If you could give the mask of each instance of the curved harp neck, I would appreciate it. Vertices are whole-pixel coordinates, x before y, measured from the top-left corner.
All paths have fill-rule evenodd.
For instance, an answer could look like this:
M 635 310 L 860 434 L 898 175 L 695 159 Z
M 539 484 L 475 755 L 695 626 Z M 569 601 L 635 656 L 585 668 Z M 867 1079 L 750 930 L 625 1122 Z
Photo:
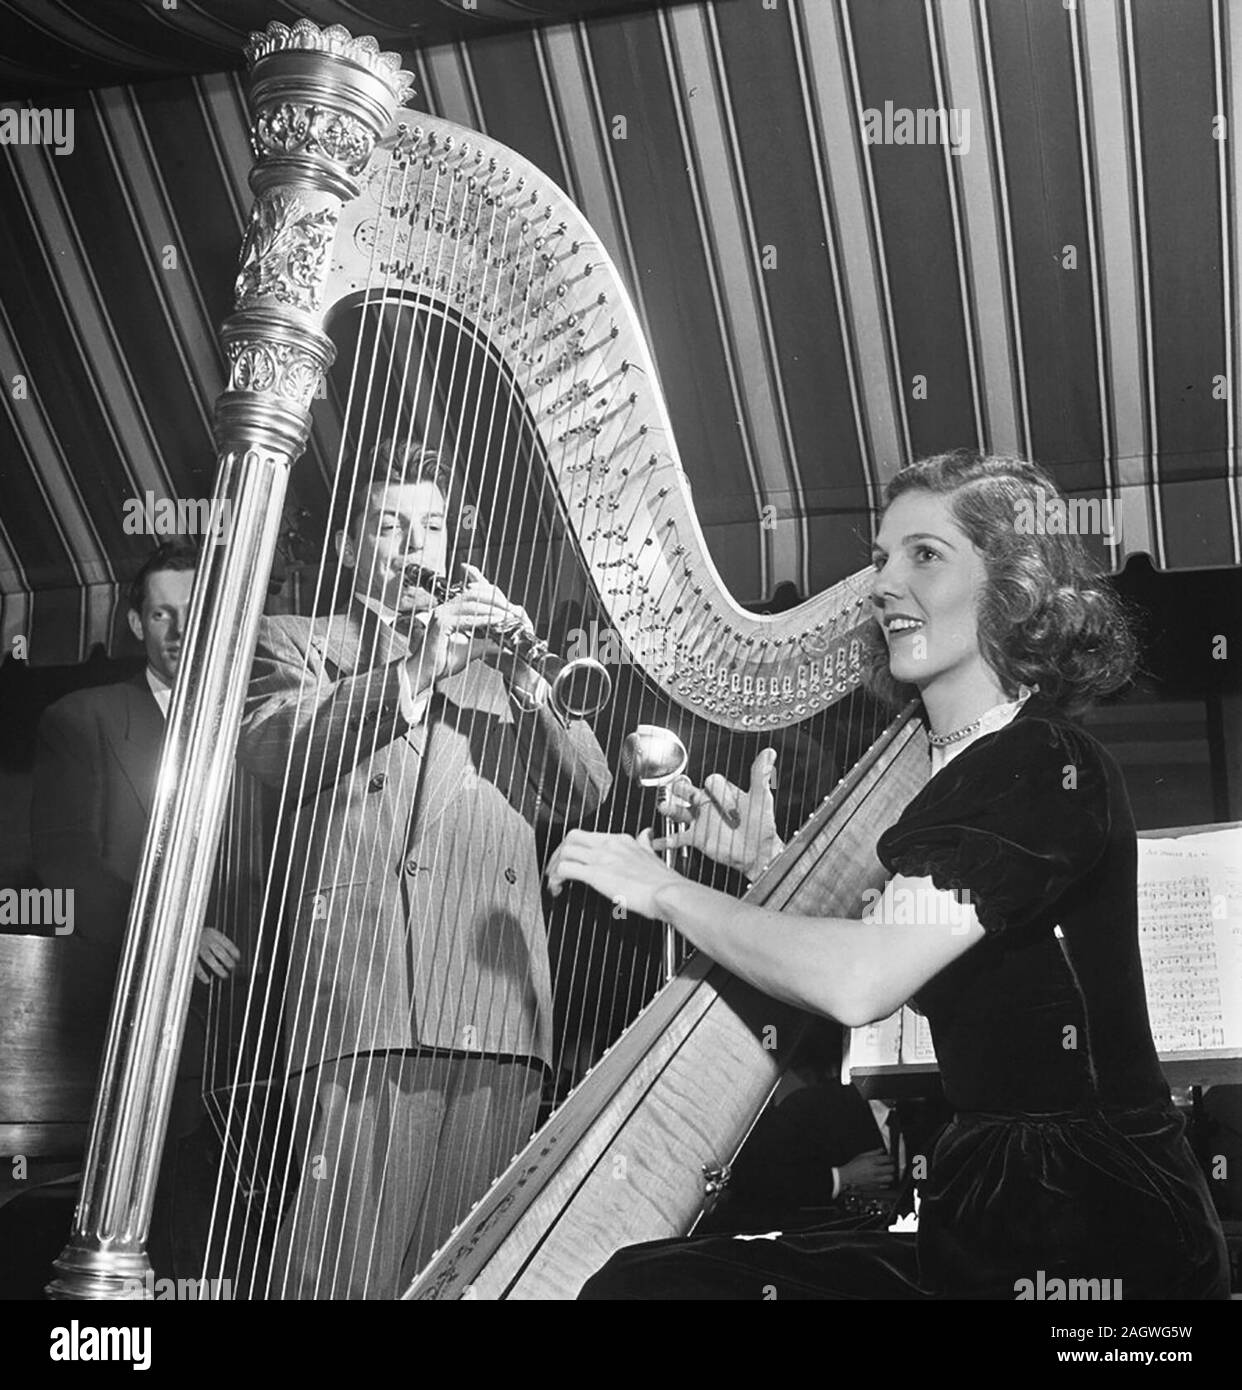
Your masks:
M 856 574 L 791 611 L 773 617 L 750 614 L 728 592 L 707 549 L 653 363 L 627 290 L 592 228 L 554 183 L 526 160 L 483 136 L 429 116 L 400 120 L 378 150 L 366 188 L 343 209 L 326 300 L 333 310 L 388 302 L 428 304 L 484 341 L 523 404 L 585 574 L 627 660 L 639 665 L 674 701 L 724 727 L 757 730 L 787 725 L 813 715 L 858 685 L 863 675 L 864 630 L 870 622 L 869 573 Z

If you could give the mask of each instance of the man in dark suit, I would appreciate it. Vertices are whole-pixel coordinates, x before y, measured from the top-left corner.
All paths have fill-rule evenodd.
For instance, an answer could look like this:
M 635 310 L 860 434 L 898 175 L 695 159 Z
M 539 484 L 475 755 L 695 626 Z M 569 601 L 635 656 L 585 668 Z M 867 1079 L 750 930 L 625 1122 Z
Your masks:
M 287 785 L 283 832 L 288 848 L 289 983 L 285 1001 L 286 1059 L 301 1178 L 280 1225 L 268 1294 L 285 1297 L 392 1298 L 424 1263 L 534 1129 L 545 1068 L 551 1064 L 551 981 L 533 824 L 538 817 L 577 818 L 597 805 L 611 785 L 606 760 L 587 724 L 558 718 L 537 673 L 484 638 L 499 625 L 530 626 L 525 613 L 473 568 L 460 595 L 440 602 L 429 576 L 445 577 L 449 559 L 449 480 L 433 452 L 404 439 L 381 443 L 352 498 L 335 543 L 353 590 L 346 611 L 327 619 L 273 618 L 262 625 L 239 749 L 242 760 L 272 786 Z
M 35 868 L 45 887 L 73 890 L 74 931 L 62 940 L 74 963 L 65 974 L 73 1008 L 84 1034 L 102 1048 L 144 838 L 152 807 L 167 712 L 178 669 L 196 561 L 195 551 L 184 542 L 162 544 L 140 569 L 128 594 L 128 622 L 147 654 L 144 671 L 126 681 L 74 691 L 47 708 L 38 727 L 31 811 L 32 848 Z M 184 1143 L 200 1125 L 204 1001 L 197 990 L 178 1066 L 178 1077 L 151 1229 L 150 1256 L 159 1274 L 195 1276 L 188 1227 L 202 1224 L 177 1176 L 177 1164 L 202 1166 L 197 1149 L 191 1156 Z M 200 982 L 229 976 L 240 959 L 236 946 L 217 928 L 207 924 L 201 934 L 195 973 Z M 174 1201 L 180 1202 L 181 1218 L 173 1218 Z
M 75 923 L 69 942 L 81 959 L 74 977 L 81 982 L 83 1007 L 106 1019 L 155 788 L 167 712 L 178 667 L 197 555 L 184 542 L 161 545 L 140 570 L 129 590 L 128 622 L 145 649 L 146 668 L 127 681 L 72 692 L 49 707 L 39 723 L 32 795 L 32 845 L 35 868 L 45 886 L 74 889 Z M 239 959 L 236 949 L 221 932 L 209 925 L 202 935 L 196 972 L 206 982 L 208 969 L 223 979 Z

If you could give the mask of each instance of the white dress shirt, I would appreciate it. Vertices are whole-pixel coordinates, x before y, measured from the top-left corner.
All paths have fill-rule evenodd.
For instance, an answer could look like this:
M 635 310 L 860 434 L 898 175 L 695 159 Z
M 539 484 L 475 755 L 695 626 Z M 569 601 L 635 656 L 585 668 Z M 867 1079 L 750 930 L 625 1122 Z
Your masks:
M 171 686 L 148 665 L 145 669 L 145 673 L 150 690 L 160 710 L 162 717 L 167 721 L 172 692 Z
M 402 716 L 410 726 L 415 726 L 425 717 L 430 701 L 430 688 L 415 697 L 407 666 L 403 661 L 398 670 L 399 694 L 399 705 Z M 365 608 L 374 613 L 383 624 L 399 635 L 398 621 L 401 616 L 397 611 L 388 608 L 373 598 L 356 592 L 355 598 Z M 411 619 L 426 628 L 429 620 L 424 614 L 414 614 Z

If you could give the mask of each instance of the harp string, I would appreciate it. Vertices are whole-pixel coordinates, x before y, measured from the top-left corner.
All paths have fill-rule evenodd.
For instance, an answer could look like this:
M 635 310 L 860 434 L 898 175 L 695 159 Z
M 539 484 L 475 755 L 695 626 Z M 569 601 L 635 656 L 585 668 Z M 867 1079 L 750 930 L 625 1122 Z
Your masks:
M 444 378 L 442 359 L 444 344 L 444 334 L 440 333 L 437 342 L 437 358 L 436 365 L 430 374 L 430 380 L 438 385 Z M 447 394 L 451 402 L 456 394 L 454 380 L 458 366 L 460 348 L 462 340 L 460 334 L 455 341 L 454 367 L 451 374 Z M 441 932 L 435 934 L 432 938 L 435 944 L 432 950 L 439 949 L 447 943 L 447 949 L 452 951 L 457 943 L 453 932 L 446 935 Z M 446 411 L 442 418 L 446 427 L 451 411 Z M 421 948 L 425 949 L 427 938 L 425 934 L 420 943 Z M 404 380 L 399 395 L 405 396 L 405 383 Z M 456 266 L 450 278 L 456 280 Z M 425 372 L 420 372 L 420 377 L 426 376 Z M 464 1016 L 459 1009 L 458 1017 Z M 346 1165 L 348 1171 L 350 1165 Z
M 584 894 L 579 893 L 575 936 L 579 947 L 585 942 L 586 975 L 592 961 L 600 961 L 600 975 L 612 974 L 612 1000 L 615 1012 L 616 994 L 622 980 L 621 972 L 605 972 L 599 949 L 599 915 L 586 927 L 587 902 Z M 641 530 L 635 534 L 632 517 L 629 526 L 596 526 L 590 534 L 590 558 L 595 568 L 606 571 L 616 559 L 615 539 L 626 532 L 636 545 L 646 539 Z M 626 681 L 624 685 L 625 705 L 616 699 L 610 709 L 607 747 L 616 748 L 616 732 L 624 732 L 636 722 L 632 703 L 639 697 L 635 683 Z M 610 355 L 607 350 L 599 369 L 603 379 L 590 383 L 588 398 L 611 386 L 605 418 L 615 413 L 611 402 L 619 393 L 613 378 L 625 376 L 625 364 L 610 372 Z M 578 436 L 574 465 L 583 468 L 594 478 L 596 461 L 592 434 L 589 430 Z M 562 1061 L 569 1046 L 569 1036 L 574 1035 L 573 1057 L 580 1054 L 589 999 L 584 997 L 576 1035 L 572 1013 L 567 1019 L 566 1038 L 559 1054 Z M 631 783 L 619 788 L 626 824 L 633 824 L 631 804 L 637 798 L 641 812 L 641 797 Z M 627 999 L 637 986 L 640 993 L 646 992 L 646 981 L 635 974 L 640 956 L 632 954 L 626 989 Z M 602 988 L 599 992 L 594 1026 L 597 1030 L 600 1004 L 607 997 Z M 588 454 L 584 465 L 581 459 L 581 450 Z M 584 621 L 594 616 L 584 609 Z M 593 322 L 584 332 L 596 328 Z M 609 939 L 604 936 L 605 952 Z
M 310 1116 L 303 1121 L 302 1108 L 313 1106 L 323 1075 L 322 1070 L 308 1070 L 322 1065 L 325 1056 L 312 1059 L 305 1051 L 308 1044 L 303 1040 L 303 1053 L 299 1057 L 293 1050 L 293 1042 L 305 1002 L 307 959 L 302 962 L 302 976 L 294 998 L 294 1024 L 286 1033 L 291 1047 L 287 1058 L 282 1090 L 288 1089 L 291 1075 L 297 1075 L 297 1097 L 294 1107 L 295 1125 L 300 1127 L 304 1122 L 308 1136 L 310 1131 Z M 303 904 L 305 900 L 308 873 L 313 872 L 322 876 L 325 864 L 313 865 L 308 854 L 303 856 L 302 877 L 294 900 L 294 904 Z M 282 828 L 288 836 L 288 843 L 292 846 L 300 840 L 301 822 L 305 804 L 300 794 L 291 825 L 282 821 Z M 321 788 L 326 782 L 335 788 L 346 749 L 343 741 L 337 753 L 338 765 L 336 774 L 324 779 L 324 757 L 321 761 L 315 781 L 316 788 Z M 298 1184 L 294 1191 L 294 1200 L 300 1203 L 304 1200 L 306 1169 L 310 1156 L 308 1149 L 299 1156 L 302 1166 Z M 340 594 L 343 569 L 343 557 L 338 554 L 336 568 L 330 593 Z M 286 882 L 282 896 L 279 918 L 283 925 L 291 914 L 288 899 L 288 883 Z M 336 884 L 343 878 L 352 882 L 354 874 L 340 874 L 340 857 L 338 849 L 337 861 L 332 873 L 326 876 Z M 313 754 L 315 726 L 320 715 L 317 704 L 312 711 L 311 737 L 308 741 L 308 760 Z M 286 1292 L 289 1267 L 293 1249 L 291 1245 L 281 1275 L 281 1292 Z M 309 843 L 315 827 L 314 822 L 320 813 L 319 799 L 316 795 L 311 827 L 306 831 L 306 841 Z M 346 498 L 351 494 L 356 476 L 357 460 L 356 455 Z M 367 399 L 369 400 L 374 376 L 373 372 L 367 375 Z M 349 439 L 349 421 L 352 416 L 352 409 L 347 415 L 343 439 Z M 307 1024 L 307 1036 L 313 1036 L 314 1018 Z M 287 1191 L 289 1165 L 287 1161 L 285 1179 L 281 1189 Z M 335 794 L 329 802 L 329 818 L 335 808 Z M 351 378 L 350 405 L 355 398 L 354 381 Z M 313 995 L 312 1014 L 317 1005 L 318 995 L 317 990 Z M 332 893 L 333 910 L 337 907 L 335 886 Z M 317 963 L 317 970 L 321 975 L 323 968 L 322 956 Z M 279 1261 L 279 1251 L 273 1251 L 273 1265 Z M 335 486 L 339 485 L 342 470 L 338 469 Z M 364 696 L 369 693 L 369 678 L 364 689 Z M 290 993 L 287 989 L 285 1003 L 287 1009 Z M 353 690 L 351 686 L 350 704 L 352 708 Z M 355 753 L 361 753 L 361 747 L 355 747 Z M 346 889 L 347 907 L 350 889 Z M 319 986 L 322 981 L 317 978 L 314 985 Z M 312 1078 L 312 1085 L 307 1087 L 308 1078 Z M 273 1273 L 274 1269 L 269 1272 L 269 1284 Z M 301 779 L 305 783 L 305 768 Z M 332 502 L 336 502 L 335 488 Z M 333 515 L 338 509 L 333 505 Z M 307 672 L 304 665 L 303 679 Z M 291 1149 L 288 1158 L 293 1158 Z M 318 909 L 312 907 L 312 913 Z
M 628 1020 L 635 1011 L 635 1000 L 649 997 L 658 983 L 657 964 L 658 935 L 653 933 L 644 944 L 647 949 L 632 949 L 628 978 L 617 972 L 612 973 L 613 983 L 608 1012 L 611 1017 L 617 1016 L 620 1001 L 620 1016 Z M 644 540 L 639 520 L 646 500 L 640 493 L 629 516 L 610 526 L 597 524 L 596 532 L 603 535 L 605 550 L 601 569 L 624 567 L 631 558 L 624 539 L 635 535 Z M 645 802 L 649 794 L 630 781 L 623 788 L 626 824 L 652 820 Z M 626 685 L 622 732 L 626 732 L 640 722 L 641 711 L 634 707 L 642 700 L 644 692 L 639 681 L 628 681 Z M 601 955 L 597 938 L 601 926 L 597 918 L 591 929 L 588 957 Z M 644 437 L 632 440 L 635 453 L 648 446 Z M 625 376 L 627 365 L 623 362 L 608 378 Z M 610 943 L 605 927 L 603 953 L 606 957 Z M 660 514 L 655 510 L 652 525 L 658 524 Z M 626 461 L 632 468 L 638 460 L 629 457 Z M 624 977 L 625 983 L 624 994 L 619 991 Z M 598 1008 L 595 1025 L 598 1029 Z M 652 480 L 648 472 L 647 485 Z
M 491 494 L 493 515 L 498 509 L 508 518 L 515 517 L 514 492 L 521 478 L 523 487 L 512 540 L 501 548 L 502 563 L 507 551 L 508 567 L 497 575 L 503 590 L 528 601 L 534 586 L 532 568 L 541 554 L 546 556 L 554 538 L 542 525 L 533 543 L 526 543 L 529 511 L 539 518 L 547 517 L 550 472 L 546 467 L 540 468 L 539 440 L 533 418 L 541 412 L 543 401 L 536 396 L 529 412 L 519 408 L 511 376 L 503 379 L 511 396 L 502 412 L 502 438 L 498 449 L 493 449 L 496 409 L 489 416 L 487 444 L 480 451 L 472 444 L 466 451 L 466 456 L 498 457 L 503 462 L 512 456 L 521 458 L 521 466 L 508 468 L 508 486 L 503 496 L 499 486 Z M 515 1146 L 516 1116 L 501 1116 L 502 1147 L 511 1155 Z M 528 956 L 527 979 L 510 983 L 505 992 L 528 989 L 534 959 Z M 550 801 L 556 807 L 560 802 L 559 788 L 563 770 L 557 767 Z M 444 1206 L 448 1202 L 448 1188 L 442 1184 L 436 1185 Z M 464 1198 L 459 1186 L 452 1205 L 459 1209 Z M 518 437 L 511 448 L 508 438 L 516 420 Z M 496 535 L 495 516 L 489 517 L 487 533 Z M 555 1040 L 551 1060 L 553 1078 L 558 1057 Z M 519 575 L 518 566 L 524 555 L 528 566 L 525 575 Z
M 383 1062 L 377 1063 L 374 1047 L 377 1041 L 374 1031 L 369 1039 L 362 1036 L 365 1020 L 365 1008 L 358 1020 L 357 1031 L 351 1043 L 337 1043 L 332 1063 L 343 1062 L 346 1081 L 345 1105 L 354 1102 L 356 1085 L 366 1094 L 371 1091 L 373 1074 L 378 1065 L 382 1076 Z M 417 419 L 424 382 L 434 381 L 439 369 L 443 339 L 438 345 L 435 370 L 429 375 L 426 369 L 428 342 L 427 335 L 411 332 L 406 335 L 406 350 L 399 384 L 395 387 L 399 428 L 400 424 L 400 404 L 405 398 L 415 344 L 417 340 L 419 365 L 415 377 L 415 393 L 409 412 L 411 419 Z M 341 1126 L 330 1166 L 330 1177 L 326 1204 L 330 1213 L 337 1203 L 337 1189 L 344 1173 L 343 1200 L 347 1208 L 352 1196 L 358 1168 L 357 1154 L 361 1136 L 360 1129 L 353 1132 L 353 1152 L 346 1159 L 344 1149 L 350 1139 L 345 1128 Z M 335 1288 L 348 1231 L 343 1229 L 338 1234 L 339 1245 L 333 1253 L 325 1242 L 318 1250 L 308 1244 L 301 1252 L 300 1280 L 305 1281 L 310 1261 L 315 1260 L 313 1296 L 318 1296 L 325 1274 L 325 1264 L 331 1255 L 329 1288 Z M 364 974 L 366 978 L 374 978 L 375 966 L 374 955 L 381 941 L 387 940 L 383 930 L 387 923 L 376 921 L 373 926 L 367 948 L 369 957 Z M 355 844 L 345 897 L 344 914 L 347 921 L 354 915 L 353 886 L 358 880 L 357 858 L 362 846 L 360 841 Z M 381 438 L 388 412 L 389 395 L 393 390 L 392 371 L 386 368 L 384 375 L 384 387 L 378 411 Z M 357 975 L 358 957 L 368 934 L 364 931 L 355 931 L 354 936 L 354 953 L 349 965 L 350 975 Z M 373 366 L 384 340 L 383 327 L 383 307 L 374 336 L 375 344 Z M 338 951 L 333 962 L 332 993 L 339 988 L 342 957 Z M 391 955 L 386 953 L 377 993 L 383 998 Z M 341 779 L 339 767 L 333 783 L 329 823 L 332 819 Z M 384 754 L 386 777 L 392 775 L 393 744 L 389 743 Z M 372 735 L 368 758 L 373 766 L 378 746 L 378 726 Z M 308 1190 L 303 1182 L 299 1182 L 294 1201 L 300 1206 L 304 1201 Z M 433 277 L 439 279 L 444 244 L 441 240 Z M 369 666 L 365 682 L 365 693 L 369 695 L 376 667 Z M 390 843 L 385 848 L 388 862 L 392 862 L 392 839 L 396 832 L 395 821 L 390 831 Z M 288 1281 L 288 1265 L 299 1253 L 291 1243 L 284 1278 Z M 319 1068 L 325 1063 L 326 1037 L 320 1044 Z M 364 583 L 354 587 L 370 590 L 374 576 L 374 568 Z M 317 981 L 313 1014 L 321 996 L 321 981 Z M 388 911 L 396 913 L 400 895 L 395 894 Z M 370 851 L 373 862 L 380 847 L 373 840 Z M 357 1252 L 356 1238 L 349 1271 L 352 1275 Z M 366 1056 L 359 1081 L 359 1056 Z M 369 409 L 364 408 L 362 427 L 370 417 Z M 404 800 L 406 789 L 403 784 L 396 794 Z M 382 901 L 373 910 L 377 914 L 383 910 Z M 371 916 L 370 903 L 365 903 L 364 910 Z M 355 484 L 359 459 L 355 458 Z M 418 788 L 411 788 L 408 795 L 415 795 Z M 376 1234 L 371 1232 L 372 1249 Z M 435 190 L 433 186 L 432 201 L 434 206 Z M 364 323 L 359 332 L 367 331 Z M 353 980 L 348 992 L 352 993 Z
M 272 900 L 279 869 L 278 861 L 274 861 L 264 885 L 261 922 L 271 931 L 276 943 L 283 943 L 287 930 L 286 911 L 292 874 L 292 859 L 287 857 L 276 905 Z M 302 760 L 295 799 L 291 792 L 294 769 L 295 746 L 291 743 L 287 752 L 285 769 L 281 785 L 275 844 L 280 847 L 290 804 L 300 806 L 305 793 L 313 739 L 308 739 L 308 756 Z M 288 1103 L 289 1078 L 296 1059 L 287 1055 L 279 1084 L 264 1089 L 259 1133 L 271 1128 L 271 1108 L 283 1112 Z M 273 1146 L 268 1164 L 256 1238 L 257 1248 L 263 1248 L 266 1230 L 275 1205 L 269 1195 L 275 1191 L 273 1180 L 278 1159 L 277 1147 Z M 230 1251 L 234 1217 L 238 1210 L 237 1189 L 242 1176 L 240 1168 L 235 1170 L 231 1198 L 224 1205 L 226 1213 L 224 1233 L 219 1245 L 222 1274 Z M 335 511 L 345 470 L 343 466 L 349 433 L 344 429 L 331 489 L 330 510 Z M 362 302 L 368 302 L 376 282 L 376 268 L 381 256 L 382 230 L 377 229 L 368 266 L 366 290 Z M 346 405 L 346 420 L 350 417 L 356 394 L 363 340 L 359 337 L 350 374 Z M 261 1025 L 269 1024 L 277 971 L 273 970 L 268 973 L 260 1015 Z M 318 610 L 331 567 L 325 564 L 317 572 L 312 605 L 313 612 Z M 309 692 L 309 652 L 295 699 L 295 716 L 300 714 L 303 700 Z M 254 1091 L 247 1089 L 242 1122 L 243 1135 L 249 1130 L 254 1116 Z M 254 1218 L 251 1207 L 260 1190 L 257 1183 L 252 1183 L 247 1194 L 246 1209 L 240 1220 L 243 1228 Z M 298 1071 L 297 1097 L 293 1107 L 293 1120 L 296 1125 L 304 1099 L 305 1071 Z M 399 197 L 404 194 L 408 177 L 408 166 L 390 165 L 385 178 L 386 190 L 390 187 L 394 169 L 401 168 Z M 281 1190 L 286 1187 L 293 1158 L 292 1145 L 285 1148 Z M 234 1118 L 241 1075 L 236 1075 L 229 1103 L 230 1128 Z M 282 986 L 282 996 L 275 1006 L 274 1026 L 278 1026 L 287 1005 L 287 992 Z M 218 1181 L 211 1222 L 213 1236 L 220 1218 L 220 1182 Z M 253 1296 L 255 1280 L 261 1274 L 258 1260 L 252 1266 L 247 1296 Z M 394 219 L 389 249 L 390 256 L 396 245 L 397 225 Z M 342 561 L 338 558 L 332 585 L 339 584 Z M 270 1261 L 264 1291 L 269 1293 L 272 1271 Z M 365 376 L 366 393 L 369 398 L 373 373 Z M 238 1254 L 238 1285 L 242 1284 L 242 1257 Z M 246 1015 L 249 1022 L 253 992 L 248 996 Z M 304 880 L 298 891 L 304 891 Z M 294 815 L 295 826 L 300 816 Z
M 441 392 L 445 402 L 441 417 L 441 436 L 433 447 L 443 457 L 448 430 L 455 413 L 455 403 L 459 397 L 469 402 L 471 395 L 471 379 L 478 354 L 477 345 L 469 342 L 469 332 L 454 324 L 453 360 L 447 383 L 443 383 L 442 356 L 448 325 L 446 316 L 438 327 L 437 365 L 432 374 L 433 387 Z M 460 932 L 442 916 L 439 921 L 419 934 L 418 950 L 421 957 L 430 939 L 433 954 L 443 950 L 449 954 L 448 968 L 445 972 L 445 982 L 451 979 L 452 955 L 460 945 Z M 461 995 L 464 985 L 463 978 L 455 1011 L 450 1014 L 446 1000 L 442 997 L 432 1012 L 455 1021 L 453 1033 L 455 1043 L 466 1028 L 460 1021 L 471 1016 Z M 469 461 L 474 455 L 473 445 L 463 448 L 459 433 L 455 438 L 452 453 L 454 470 L 465 460 Z M 435 1170 L 436 1160 L 433 1156 L 427 1180 L 427 1194 L 444 1190 L 443 1180 Z M 441 855 L 444 821 L 442 817 L 437 827 L 438 841 L 431 860 L 435 863 Z M 466 361 L 467 365 L 466 381 L 458 385 L 463 343 L 467 345 Z M 470 725 L 465 735 L 472 740 L 478 710 L 471 709 L 469 716 Z M 462 547 L 460 529 L 454 538 L 453 557 L 455 560 Z M 473 393 L 476 401 L 475 416 L 472 432 L 476 429 L 482 390 Z M 480 845 L 480 858 L 485 863 L 490 857 L 490 846 Z M 391 1153 L 393 1136 L 390 1132 L 388 1150 L 385 1155 L 385 1170 Z M 460 731 L 461 712 L 458 706 L 454 715 L 454 723 Z M 472 840 L 477 840 L 472 823 L 466 837 Z M 492 574 L 504 589 L 503 576 L 497 576 L 493 569 Z M 472 1015 L 478 1018 L 478 1002 L 476 997 Z M 424 1219 L 430 1210 L 426 1200 L 423 1205 Z M 463 495 L 473 496 L 473 490 L 463 489 Z M 492 534 L 491 525 L 485 528 L 485 534 Z M 451 794 L 452 788 L 442 788 L 445 793 Z M 481 362 L 479 369 L 482 378 L 483 367 Z M 427 794 L 425 787 L 419 795 Z M 496 403 L 493 397 L 493 412 Z
M 441 437 L 436 446 L 438 452 L 443 454 L 447 432 L 457 413 L 457 400 L 469 402 L 473 393 L 475 404 L 470 443 L 463 447 L 460 432 L 456 432 L 453 453 L 454 469 L 465 460 L 464 468 L 476 457 L 476 438 L 483 393 L 482 382 L 485 364 L 479 349 L 479 334 L 476 326 L 466 318 L 463 325 L 454 323 L 453 360 L 447 384 L 442 386 L 443 374 L 438 364 L 432 378 L 446 400 L 441 419 Z M 444 972 L 445 984 L 451 979 L 452 955 L 461 945 L 461 932 L 452 928 L 457 925 L 442 918 L 432 930 L 420 934 L 419 949 L 421 955 L 430 937 L 433 953 L 444 949 L 450 955 L 449 969 Z M 463 994 L 465 983 L 463 975 L 455 1011 L 450 1014 L 446 1000 L 442 997 L 435 1012 L 455 1020 L 454 1036 L 467 1027 L 460 1021 L 470 1016 L 477 1020 L 480 1012 L 476 986 L 476 997 L 471 1008 L 467 1009 Z M 434 1171 L 437 1160 L 433 1157 L 427 1185 L 428 1196 L 438 1191 L 443 1201 L 446 1190 L 444 1180 Z M 492 566 L 489 575 L 506 592 L 512 594 L 512 584 Z M 458 380 L 463 344 L 466 348 L 466 381 L 459 386 Z M 449 325 L 445 314 L 439 328 L 439 347 L 442 352 Z M 489 517 L 483 529 L 490 540 L 496 535 L 494 515 Z M 489 421 L 489 442 L 499 398 L 493 391 L 491 413 Z M 474 725 L 479 713 L 472 708 L 469 715 L 470 725 L 466 736 L 473 741 Z M 476 361 L 479 367 L 480 389 L 471 392 L 471 383 Z M 480 857 L 483 862 L 489 861 L 491 845 L 480 845 Z M 422 1225 L 432 1213 L 429 1201 L 424 1201 Z M 460 528 L 454 539 L 454 559 L 461 548 Z M 472 823 L 466 835 L 471 842 L 478 839 Z M 454 716 L 454 722 L 459 728 L 461 712 L 459 707 Z M 491 450 L 489 446 L 483 452 L 484 460 L 491 460 Z M 464 1181 L 464 1172 L 470 1168 L 469 1161 L 459 1176 L 459 1184 Z M 438 843 L 433 860 L 438 858 L 442 848 Z M 444 822 L 441 817 L 438 829 L 442 837 Z M 473 490 L 463 489 L 464 495 L 474 496 Z M 415 1232 L 415 1239 L 422 1239 L 422 1230 Z M 502 448 L 500 458 L 504 461 L 505 453 Z M 503 533 L 500 545 L 503 552 Z

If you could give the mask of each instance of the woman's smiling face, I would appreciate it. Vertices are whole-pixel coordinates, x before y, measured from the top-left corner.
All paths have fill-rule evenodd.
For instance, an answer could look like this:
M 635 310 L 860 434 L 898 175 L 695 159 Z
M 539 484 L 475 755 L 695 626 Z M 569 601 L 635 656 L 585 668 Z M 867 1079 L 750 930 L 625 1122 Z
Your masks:
M 886 510 L 873 550 L 875 575 L 871 591 L 876 615 L 884 633 L 893 679 L 925 689 L 934 682 L 973 672 L 984 662 L 979 647 L 977 622 L 978 600 L 988 577 L 983 557 L 953 519 L 948 496 L 924 491 L 902 493 Z

